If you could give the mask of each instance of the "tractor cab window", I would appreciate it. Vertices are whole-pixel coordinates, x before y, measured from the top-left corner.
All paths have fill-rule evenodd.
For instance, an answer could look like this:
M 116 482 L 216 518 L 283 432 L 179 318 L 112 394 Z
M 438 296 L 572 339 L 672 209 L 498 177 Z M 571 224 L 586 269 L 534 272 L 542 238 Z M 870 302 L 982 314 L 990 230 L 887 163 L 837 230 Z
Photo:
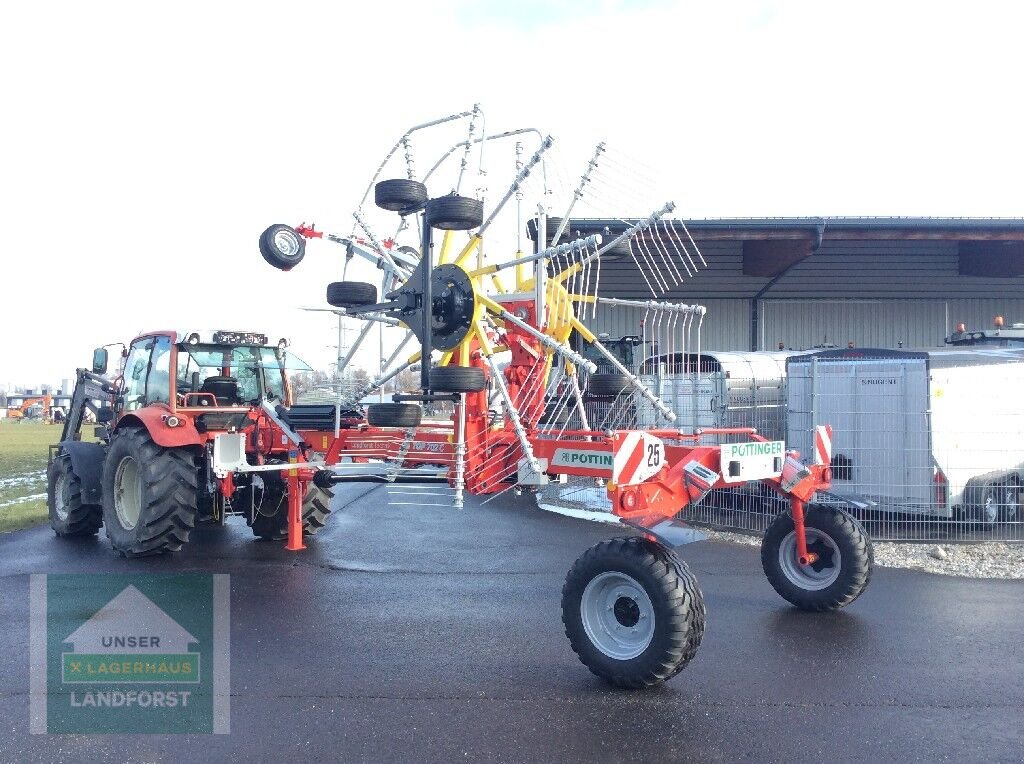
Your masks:
M 154 343 L 153 339 L 145 339 L 137 342 L 131 346 L 123 368 L 123 410 L 132 411 L 142 407 L 145 402 L 146 381 L 152 348 Z
M 146 390 L 146 403 L 160 402 L 170 403 L 170 359 L 171 343 L 169 338 L 165 336 L 154 339 Z
M 178 363 L 176 373 L 179 393 L 183 395 L 191 392 L 198 393 L 215 389 L 221 391 L 230 388 L 233 395 L 229 397 L 218 394 L 218 405 L 244 405 L 255 404 L 265 397 L 273 401 L 284 401 L 286 374 L 291 371 L 310 371 L 310 367 L 300 360 L 274 348 L 251 346 L 232 346 L 179 344 L 178 349 Z

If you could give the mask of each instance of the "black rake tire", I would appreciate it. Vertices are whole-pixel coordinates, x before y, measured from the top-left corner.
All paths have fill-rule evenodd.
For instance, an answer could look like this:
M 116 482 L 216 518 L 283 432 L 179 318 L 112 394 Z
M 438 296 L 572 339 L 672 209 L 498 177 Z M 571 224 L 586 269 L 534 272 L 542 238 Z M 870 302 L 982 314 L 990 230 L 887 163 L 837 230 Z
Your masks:
M 568 423 L 573 405 L 574 404 L 566 402 L 564 406 L 556 403 L 546 403 L 538 422 L 538 426 L 549 427 L 563 427 Z
M 189 534 L 195 526 L 197 511 L 198 480 L 193 454 L 184 448 L 164 448 L 156 444 L 144 428 L 128 428 L 115 435 L 108 450 L 104 465 L 103 486 L 103 524 L 114 549 L 130 557 L 177 551 L 189 540 Z
M 305 251 L 305 238 L 290 226 L 282 224 L 275 224 L 267 228 L 261 235 L 259 239 L 259 248 L 262 256 L 269 264 L 283 271 L 288 271 L 304 259 Z
M 382 209 L 404 215 L 416 212 L 423 208 L 428 198 L 427 188 L 423 183 L 408 179 L 392 179 L 378 182 L 375 186 L 374 191 L 375 204 Z
M 782 512 L 767 529 L 761 545 L 762 567 L 769 582 L 779 595 L 800 609 L 819 612 L 836 610 L 849 604 L 862 594 L 870 581 L 873 565 L 873 551 L 870 539 L 858 521 L 842 509 L 810 505 L 805 510 L 805 522 L 808 538 L 808 550 L 818 554 L 820 559 L 808 566 L 800 566 L 796 559 L 794 523 L 789 511 Z
M 372 305 L 377 302 L 377 287 L 370 283 L 350 281 L 329 283 L 327 287 L 326 294 L 327 303 L 334 307 L 345 308 Z
M 429 227 L 444 230 L 468 230 L 479 227 L 483 221 L 483 202 L 476 199 L 453 195 L 427 200 L 425 215 L 426 223 Z
M 574 564 L 567 576 L 562 592 L 562 620 L 573 650 L 592 673 L 618 688 L 636 689 L 654 686 L 674 677 L 693 659 L 701 643 L 706 623 L 706 612 L 702 594 L 693 575 L 675 553 L 661 545 L 642 537 L 629 537 L 603 541 L 586 551 Z M 644 647 L 644 633 L 650 637 Z
M 464 393 L 478 392 L 486 387 L 486 379 L 483 370 L 477 367 L 441 366 L 430 369 L 430 382 L 431 390 L 435 392 Z
M 422 408 L 416 404 L 394 403 L 377 403 L 367 405 L 367 420 L 370 426 L 389 427 L 415 427 L 420 424 L 422 417 Z
M 617 396 L 630 385 L 630 381 L 628 377 L 622 374 L 614 373 L 595 373 L 590 376 L 587 388 L 588 393 L 595 396 L 606 397 L 613 397 Z
M 61 454 L 49 467 L 47 475 L 47 499 L 49 522 L 58 537 L 80 537 L 96 535 L 102 523 L 102 505 L 82 503 L 82 481 L 74 471 L 69 454 Z

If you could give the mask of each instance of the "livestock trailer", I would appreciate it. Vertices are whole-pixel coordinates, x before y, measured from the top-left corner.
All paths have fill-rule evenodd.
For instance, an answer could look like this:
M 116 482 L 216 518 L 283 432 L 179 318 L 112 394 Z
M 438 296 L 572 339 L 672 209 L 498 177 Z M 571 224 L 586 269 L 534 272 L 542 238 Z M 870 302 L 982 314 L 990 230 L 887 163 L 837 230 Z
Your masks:
M 815 425 L 832 424 L 832 494 L 884 510 L 989 521 L 1017 519 L 1018 491 L 1024 483 L 1024 409 L 1019 392 L 1024 388 L 1024 351 L 979 346 L 968 349 L 935 349 L 916 351 L 872 349 L 829 350 L 787 359 L 787 446 L 812 455 Z
M 785 384 L 786 360 L 801 351 L 760 351 L 756 352 L 706 351 L 699 353 L 678 353 L 653 356 L 640 365 L 639 376 L 677 415 L 676 425 L 690 431 L 705 428 L 738 427 L 755 427 L 761 435 L 773 440 L 782 440 L 785 434 L 786 412 Z M 656 427 L 665 425 L 651 406 L 638 405 L 638 423 L 639 427 Z

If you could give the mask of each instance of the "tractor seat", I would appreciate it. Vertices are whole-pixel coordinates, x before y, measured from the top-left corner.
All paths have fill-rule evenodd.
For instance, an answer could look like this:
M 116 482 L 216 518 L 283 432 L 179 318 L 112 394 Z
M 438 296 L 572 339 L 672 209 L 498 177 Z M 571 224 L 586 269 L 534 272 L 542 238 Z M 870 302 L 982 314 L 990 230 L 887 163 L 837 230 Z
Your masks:
M 227 376 L 210 376 L 204 380 L 198 392 L 211 394 L 215 396 L 218 406 L 226 406 L 237 405 L 239 402 L 239 389 L 237 380 L 233 377 Z

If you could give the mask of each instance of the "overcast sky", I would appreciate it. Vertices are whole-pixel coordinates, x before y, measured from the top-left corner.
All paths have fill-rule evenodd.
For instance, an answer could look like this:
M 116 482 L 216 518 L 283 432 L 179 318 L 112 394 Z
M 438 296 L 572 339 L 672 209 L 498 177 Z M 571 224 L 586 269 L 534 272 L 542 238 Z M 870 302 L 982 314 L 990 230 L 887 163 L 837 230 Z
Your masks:
M 0 13 L 0 105 L 0 216 L 4 265 L 0 277 L 0 386 L 58 381 L 89 362 L 91 347 L 155 328 L 208 327 L 258 329 L 291 337 L 297 353 L 321 368 L 334 356 L 335 322 L 329 314 L 301 313 L 299 306 L 323 305 L 324 284 L 340 277 L 338 249 L 312 246 L 303 265 L 286 275 L 272 269 L 258 256 L 257 237 L 269 223 L 310 221 L 347 234 L 352 212 L 379 160 L 409 125 L 482 104 L 489 132 L 535 125 L 585 153 L 601 139 L 661 169 L 682 216 L 873 215 L 1024 216 L 1020 36 L 1022 13 L 1013 3 L 632 2 L 435 0 L 426 2 L 378 3 L 6 3 Z

